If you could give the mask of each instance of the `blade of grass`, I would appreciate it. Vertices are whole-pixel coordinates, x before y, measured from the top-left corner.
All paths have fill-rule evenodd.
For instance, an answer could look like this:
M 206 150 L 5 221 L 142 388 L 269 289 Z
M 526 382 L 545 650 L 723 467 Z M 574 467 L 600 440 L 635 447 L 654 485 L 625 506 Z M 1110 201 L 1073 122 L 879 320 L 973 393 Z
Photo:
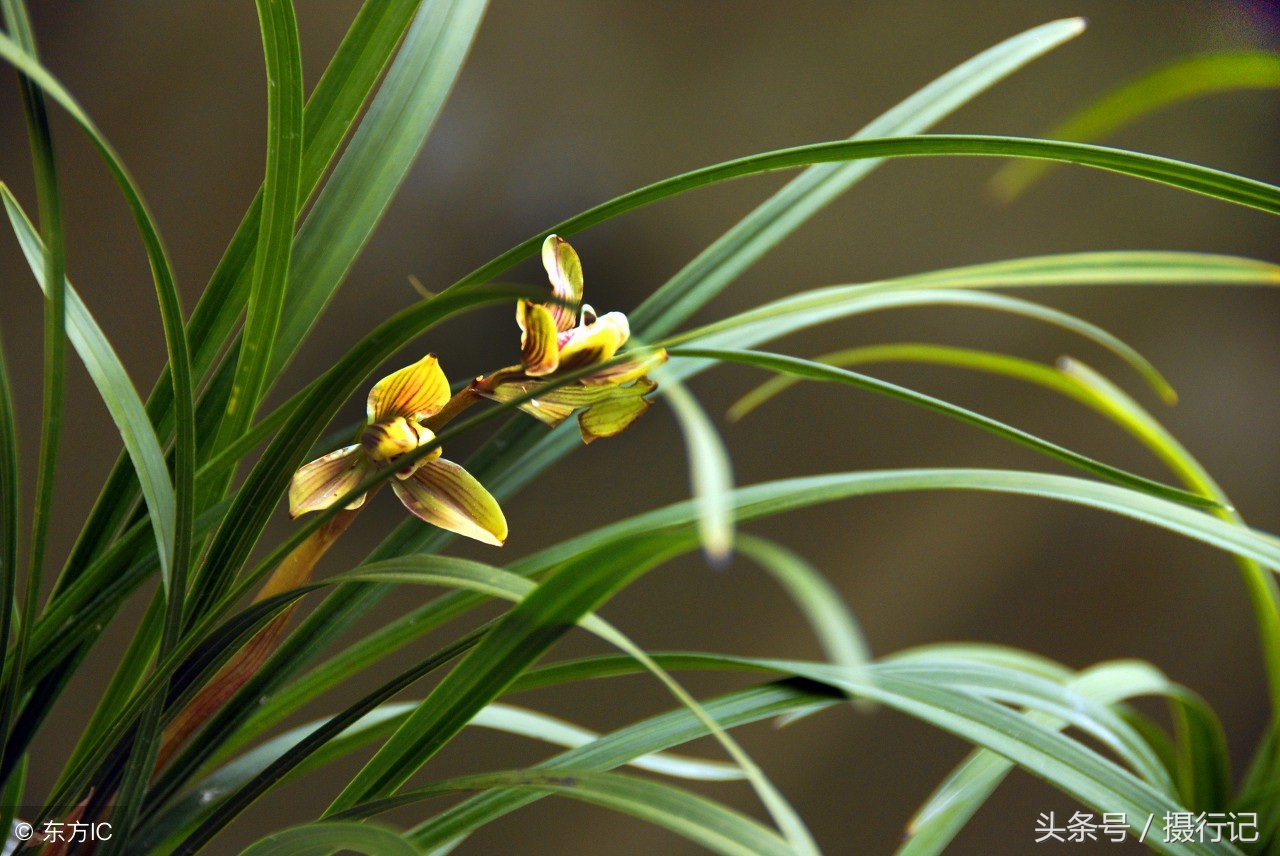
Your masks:
M 1169 106 L 1191 99 L 1231 91 L 1280 88 L 1280 55 L 1259 51 L 1211 53 L 1182 58 L 1147 72 L 1121 85 L 1074 113 L 1044 134 L 1049 138 L 1083 142 L 1102 139 L 1122 127 Z M 1021 162 L 1005 165 L 991 178 L 990 189 L 1001 201 L 1009 202 L 1022 195 L 1052 169 L 1053 164 Z
M 209 773 L 189 792 L 161 813 L 148 828 L 148 836 L 135 842 L 143 852 L 161 848 L 164 843 L 182 832 L 188 832 L 218 799 L 238 789 L 324 724 L 326 720 L 318 720 L 284 733 Z M 579 748 L 599 738 L 599 734 L 564 720 L 525 708 L 494 702 L 479 712 L 467 725 L 495 730 L 569 748 Z M 291 771 L 282 781 L 292 781 L 387 735 L 417 706 L 418 701 L 382 705 L 359 719 Z M 742 774 L 734 765 L 670 753 L 652 753 L 631 759 L 628 765 L 647 771 L 691 780 L 714 781 L 741 780 Z
M 712 719 L 695 699 L 642 649 L 614 628 L 588 611 L 576 620 L 584 627 L 614 645 L 640 663 L 664 684 L 673 695 L 707 726 L 709 732 L 722 746 L 751 783 L 762 803 L 766 806 L 795 853 L 817 853 L 817 847 L 804 823 L 760 769 L 731 737 Z M 507 589 L 506 596 L 522 596 L 527 600 L 536 589 L 526 578 L 504 573 L 499 577 Z M 682 551 L 689 546 L 678 537 L 669 537 L 670 544 L 658 548 L 664 551 Z M 380 567 L 403 568 L 412 558 L 383 562 Z M 367 565 L 364 571 L 356 571 L 351 576 L 378 580 Z M 396 733 L 412 728 L 408 721 Z M 393 581 L 395 575 L 387 575 L 383 581 Z M 700 514 L 699 529 L 703 525 Z
M 304 736 L 285 752 L 273 759 L 222 801 L 211 806 L 206 816 L 169 851 L 174 856 L 196 852 L 251 803 L 328 743 L 401 691 L 475 646 L 490 631 L 490 622 L 468 632 L 437 652 L 366 695 Z M 171 831 L 143 829 L 142 838 L 149 840 L 157 837 L 172 837 Z M 164 805 L 165 782 L 163 776 L 155 789 L 162 792 L 152 804 L 158 809 Z M 320 584 L 310 584 L 306 590 L 320 588 Z
M 407 557 L 366 566 L 330 579 L 320 585 L 361 581 L 459 586 L 490 596 L 519 601 L 536 588 L 532 582 L 490 566 L 464 560 L 429 557 Z M 753 784 L 800 849 L 811 850 L 813 845 L 798 818 L 786 816 L 791 810 L 740 748 L 714 723 L 693 698 L 642 650 L 611 626 L 589 613 L 579 620 L 582 626 L 624 651 L 662 681 L 678 700 L 705 721 L 709 732 L 719 740 Z M 307 753 L 323 744 L 311 739 L 306 747 L 292 749 L 274 761 L 270 772 L 264 771 L 221 807 L 184 841 L 183 847 L 193 850 L 205 842 L 242 807 L 307 757 Z M 330 734 L 336 734 L 356 717 L 365 715 L 363 709 L 367 703 L 362 702 L 353 710 L 345 711 L 335 725 L 333 720 L 323 728 Z M 686 538 L 672 549 L 687 550 L 697 543 Z M 403 720 L 396 731 L 408 728 Z
M 805 171 L 722 236 L 643 302 L 632 316 L 633 326 L 646 337 L 657 338 L 667 334 L 709 301 L 776 244 L 878 166 L 880 162 L 866 161 L 839 166 L 815 166 Z M 1074 18 L 1050 22 L 1003 41 L 948 72 L 880 116 L 856 133 L 853 139 L 908 135 L 922 132 L 999 81 L 1083 31 L 1084 19 Z
M 1032 771 L 1056 783 L 1065 782 L 1069 793 L 1102 801 L 1094 805 L 1110 806 L 1124 800 L 1152 806 L 1152 814 L 1175 809 L 1177 804 L 1086 747 L 1065 738 L 1025 717 L 974 694 L 946 686 L 947 669 L 956 664 L 952 654 L 930 661 L 922 650 L 910 664 L 876 664 L 876 685 L 861 685 L 839 677 L 841 669 L 825 665 L 713 655 L 653 655 L 667 668 L 699 667 L 704 668 L 763 668 L 837 686 L 902 711 L 982 745 L 994 744 Z M 606 736 L 588 746 L 562 754 L 538 768 L 549 772 L 571 768 L 601 769 L 621 763 L 618 746 L 630 744 L 632 752 L 667 749 L 700 735 L 699 724 L 684 711 L 677 711 Z M 428 847 L 465 833 L 534 799 L 527 795 L 499 792 L 482 794 L 451 809 L 412 831 L 417 846 Z M 593 663 L 561 664 L 540 671 L 556 670 L 564 678 L 589 676 L 599 671 Z M 1080 693 L 1063 688 L 1050 694 L 1061 698 L 1060 706 L 1067 710 L 1078 703 Z M 720 702 L 710 702 L 708 707 L 726 727 L 736 723 L 727 720 Z M 923 664 L 932 664 L 938 686 L 921 682 Z M 1132 679 L 1128 684 L 1133 692 L 1159 691 Z M 615 656 L 616 665 L 632 672 L 638 666 Z M 675 737 L 673 725 L 682 721 L 686 730 Z M 1193 846 L 1173 852 L 1210 852 Z M 812 702 L 795 704 L 791 710 L 803 709 Z M 1051 766 L 1062 776 L 1045 774 Z M 1229 846 L 1216 852 L 1235 852 Z M 914 673 L 916 680 L 902 677 Z
M 453 288 L 485 282 L 534 254 L 548 233 L 570 236 L 621 214 L 697 188 L 746 176 L 816 164 L 917 157 L 989 157 L 1029 159 L 1075 164 L 1141 179 L 1271 213 L 1280 213 L 1280 189 L 1269 183 L 1178 160 L 1103 146 L 1019 137 L 983 135 L 923 135 L 817 143 L 750 155 L 683 173 L 618 196 L 557 224 L 517 245 L 449 287 Z

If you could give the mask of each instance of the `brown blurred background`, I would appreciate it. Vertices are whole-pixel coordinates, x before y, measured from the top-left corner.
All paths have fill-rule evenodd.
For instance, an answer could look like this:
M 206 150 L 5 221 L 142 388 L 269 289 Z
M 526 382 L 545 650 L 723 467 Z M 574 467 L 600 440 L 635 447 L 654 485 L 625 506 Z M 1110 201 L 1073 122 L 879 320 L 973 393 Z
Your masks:
M 1052 18 L 1086 14 L 1090 30 L 958 112 L 940 131 L 1033 135 L 1113 84 L 1167 60 L 1208 49 L 1277 47 L 1277 16 L 1266 4 L 1028 0 L 781 3 L 572 2 L 494 2 L 450 102 L 391 210 L 299 359 L 277 385 L 275 401 L 302 386 L 379 321 L 415 299 L 408 275 L 436 290 L 512 244 L 592 204 L 667 175 L 752 152 L 843 137 L 933 78 L 997 41 Z M 1207 697 L 1223 717 L 1238 761 L 1251 749 L 1267 715 L 1257 649 L 1245 593 L 1228 558 L 1165 532 L 1078 508 L 1012 497 L 920 494 L 846 502 L 748 526 L 795 548 L 827 573 L 851 602 L 877 655 L 944 640 L 979 640 L 1025 647 L 1077 667 L 1120 656 L 1148 659 Z M 32 3 L 45 60 L 102 127 L 132 169 L 164 233 L 189 309 L 261 179 L 264 117 L 261 50 L 252 3 Z M 701 315 L 710 320 L 796 290 L 1025 255 L 1110 248 L 1192 249 L 1275 259 L 1276 225 L 1263 214 L 1109 174 L 1062 169 L 1018 205 L 1000 208 L 984 192 L 993 161 L 928 159 L 888 164 L 780 246 Z M 1109 373 L 1154 409 L 1220 481 L 1254 525 L 1280 531 L 1278 296 L 1258 289 L 1053 290 L 1043 300 L 1107 326 L 1146 353 L 1181 392 L 1182 404 L 1166 410 L 1119 361 L 1080 340 L 1026 321 L 963 310 L 895 312 L 839 323 L 774 345 L 802 357 L 863 342 L 924 341 L 997 348 L 1048 362 L 1067 352 Z M 740 737 L 831 853 L 890 852 L 908 816 L 967 749 L 958 741 L 893 713 L 837 709 L 779 731 L 759 725 Z M 706 374 L 693 387 L 723 428 L 741 484 L 818 471 L 913 466 L 1057 467 L 964 426 L 856 391 L 816 385 L 794 390 L 739 425 L 724 424 L 723 410 L 763 376 L 736 367 Z M 801 657 L 820 655 L 805 624 L 772 583 L 744 559 L 720 573 L 691 558 L 649 575 L 604 611 L 644 646 Z M 55 117 L 72 277 L 141 387 L 149 390 L 164 354 L 145 257 L 120 196 L 90 148 L 61 115 Z M 660 405 L 623 438 L 586 448 L 506 506 L 513 534 L 501 558 L 508 561 L 571 533 L 687 496 L 685 452 L 668 409 Z M 601 310 L 628 310 L 787 178 L 767 175 L 687 195 L 614 220 L 573 239 L 586 269 L 587 299 Z M 1177 106 L 1109 142 L 1276 181 L 1277 96 L 1242 92 Z M 1164 475 L 1141 449 L 1100 419 L 1037 389 L 953 372 L 895 367 L 874 372 L 1006 420 L 1072 448 L 1158 478 Z M 693 852 L 692 846 L 660 830 L 584 805 L 547 799 L 476 834 L 461 853 Z M 57 561 L 64 555 L 120 445 L 109 419 L 73 355 L 54 531 Z M 40 408 L 40 299 L 12 239 L 0 239 L 3 335 L 16 386 L 30 494 Z M 1030 852 L 1037 813 L 1075 811 L 1071 800 L 1019 771 L 957 840 L 954 853 Z M 672 705 L 652 679 L 636 678 L 518 699 L 602 730 Z M 471 315 L 414 346 L 439 352 L 452 379 L 513 361 L 515 326 L 504 310 Z M 229 852 L 275 825 L 312 818 L 341 784 L 315 775 L 250 812 L 212 852 Z M 430 778 L 536 762 L 546 748 L 485 732 L 467 735 L 428 767 Z M 32 786 L 44 789 L 92 706 L 101 677 L 77 682 L 36 753 Z M 358 4 L 299 3 L 309 85 L 313 85 Z M 0 87 L 0 176 L 35 210 L 16 86 Z M 348 568 L 402 517 L 392 500 L 382 496 L 329 566 Z M 128 635 L 129 615 L 112 627 L 88 671 L 106 674 Z M 758 814 L 748 788 L 728 784 L 708 792 Z M 429 595 L 410 590 L 369 620 L 372 627 Z M 706 694 L 742 683 L 692 674 L 688 685 Z M 571 636 L 565 654 L 601 650 L 592 641 Z M 541 269 L 528 263 L 511 278 L 541 283 Z M 310 712 L 334 711 L 351 687 Z M 268 539 L 288 531 L 283 508 Z M 433 649 L 431 639 L 398 661 Z

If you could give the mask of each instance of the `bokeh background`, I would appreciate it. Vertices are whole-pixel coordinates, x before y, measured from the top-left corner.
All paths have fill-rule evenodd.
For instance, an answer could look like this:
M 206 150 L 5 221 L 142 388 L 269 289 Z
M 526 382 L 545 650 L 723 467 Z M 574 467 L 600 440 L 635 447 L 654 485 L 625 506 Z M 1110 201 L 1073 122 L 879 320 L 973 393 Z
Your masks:
M 1276 7 L 1262 3 L 1028 0 L 769 3 L 495 0 L 448 106 L 384 222 L 300 357 L 276 386 L 278 400 L 313 377 L 380 320 L 416 299 L 409 275 L 437 290 L 510 245 L 598 201 L 671 174 L 752 152 L 843 137 L 939 74 L 1005 37 L 1053 18 L 1085 14 L 1090 29 L 943 122 L 942 131 L 1033 135 L 1115 83 L 1175 57 L 1213 49 L 1278 47 Z M 828 574 L 853 605 L 877 655 L 944 640 L 979 640 L 1026 647 L 1077 667 L 1120 656 L 1148 659 L 1208 698 L 1223 717 L 1238 759 L 1250 749 L 1267 716 L 1255 639 L 1244 591 L 1228 558 L 1164 532 L 1081 509 L 1013 497 L 920 494 L 844 502 L 749 526 L 796 549 Z M 44 58 L 119 148 L 155 212 L 190 307 L 262 178 L 264 110 L 261 50 L 252 3 L 148 2 L 32 3 Z M 989 160 L 931 159 L 887 164 L 756 265 L 700 316 L 710 320 L 799 289 L 1033 254 L 1107 248 L 1191 249 L 1275 259 L 1276 225 L 1266 215 L 1105 173 L 1063 169 L 1011 208 L 993 203 L 984 186 L 996 165 Z M 1128 288 L 1031 293 L 1121 334 L 1163 369 L 1183 398 L 1161 415 L 1258 527 L 1280 531 L 1280 296 L 1261 290 Z M 839 708 L 778 731 L 766 724 L 742 731 L 742 740 L 832 853 L 889 853 L 911 812 L 967 749 L 958 741 L 891 712 Z M 1052 463 L 942 418 L 856 391 L 816 385 L 794 390 L 738 425 L 725 424 L 722 412 L 763 376 L 728 367 L 699 378 L 693 389 L 722 426 L 740 483 L 822 471 L 925 465 L 1053 467 Z M 651 574 L 610 604 L 605 614 L 644 645 L 812 658 L 820 652 L 787 598 L 744 559 L 715 572 L 694 557 Z M 60 115 L 56 119 L 72 277 L 141 387 L 150 388 L 165 352 L 144 255 L 120 196 L 89 146 Z M 671 413 L 659 405 L 623 438 L 584 449 L 505 507 L 514 532 L 501 557 L 510 560 L 571 533 L 687 496 L 686 459 Z M 788 177 L 766 175 L 690 194 L 617 219 L 573 238 L 586 266 L 587 299 L 602 310 L 631 308 Z M 803 357 L 854 344 L 905 340 L 1000 348 L 1037 360 L 1070 354 L 1110 373 L 1154 409 L 1160 403 L 1110 354 L 1032 322 L 955 309 L 890 313 L 840 322 L 775 345 Z M 1240 92 L 1182 105 L 1126 130 L 1110 142 L 1277 181 L 1277 95 Z M 951 371 L 888 367 L 876 371 L 1146 475 L 1163 475 L 1145 453 L 1104 421 L 1040 390 Z M 462 853 L 692 852 L 685 841 L 597 808 L 547 799 L 476 834 Z M 110 421 L 72 357 L 54 558 L 63 557 L 120 445 Z M 12 239 L 0 237 L 0 321 L 22 418 L 28 493 L 33 479 L 40 396 L 40 300 Z M 1030 852 L 1038 813 L 1075 811 L 1071 800 L 1018 771 L 956 842 L 954 853 Z M 635 678 L 525 697 L 519 701 L 603 730 L 672 704 L 651 679 Z M 471 315 L 414 346 L 439 352 L 451 378 L 512 362 L 515 326 L 504 310 Z M 37 748 L 32 787 L 47 786 L 131 628 L 125 614 Z M 229 853 L 278 823 L 311 818 L 340 785 L 323 774 L 287 788 L 248 815 L 214 851 Z M 547 749 L 487 732 L 467 736 L 429 766 L 431 778 L 535 762 Z M 314 0 L 298 4 L 309 84 L 313 84 L 358 4 Z M 16 86 L 0 87 L 0 176 L 35 210 Z M 401 516 L 385 496 L 328 562 L 332 571 L 352 566 Z M 369 628 L 429 595 L 411 590 L 368 620 Z M 745 785 L 711 791 L 745 810 L 759 811 Z M 688 685 L 707 694 L 741 682 L 691 674 Z M 390 671 L 394 663 L 310 712 L 319 715 Z M 599 650 L 589 639 L 569 638 L 564 654 Z M 512 272 L 514 281 L 543 281 L 532 263 Z M 288 530 L 283 507 L 267 540 Z M 433 649 L 430 638 L 399 661 Z

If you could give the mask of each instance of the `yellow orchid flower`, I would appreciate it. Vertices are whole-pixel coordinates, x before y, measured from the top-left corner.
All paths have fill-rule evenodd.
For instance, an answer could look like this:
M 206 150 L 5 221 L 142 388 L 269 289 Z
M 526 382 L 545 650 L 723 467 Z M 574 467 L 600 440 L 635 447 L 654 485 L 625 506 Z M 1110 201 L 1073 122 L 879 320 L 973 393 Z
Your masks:
M 611 360 L 630 336 L 628 320 L 621 311 L 598 315 L 590 305 L 583 303 L 583 280 L 581 262 L 572 247 L 557 235 L 549 235 L 542 246 L 542 260 L 558 303 L 539 304 L 525 299 L 517 305 L 517 322 L 521 330 L 521 365 L 509 367 L 477 381 L 474 387 L 479 394 L 501 402 L 541 389 L 558 375 Z M 666 351 L 657 351 L 589 374 L 518 405 L 520 409 L 554 428 L 577 411 L 581 435 L 585 443 L 620 433 L 649 408 L 650 402 L 644 397 L 658 386 L 646 376 L 648 371 L 667 360 Z
M 411 451 L 434 440 L 436 435 L 422 423 L 441 411 L 450 399 L 450 387 L 434 353 L 382 379 L 371 389 L 367 404 L 368 419 L 358 443 L 338 450 L 306 464 L 294 474 L 289 491 L 291 517 L 323 509 L 378 470 L 392 464 Z M 495 498 L 461 466 L 441 458 L 439 448 L 397 471 L 392 490 L 409 511 L 426 522 L 485 543 L 501 546 L 509 533 L 505 518 Z M 366 501 L 363 494 L 346 507 L 355 510 Z

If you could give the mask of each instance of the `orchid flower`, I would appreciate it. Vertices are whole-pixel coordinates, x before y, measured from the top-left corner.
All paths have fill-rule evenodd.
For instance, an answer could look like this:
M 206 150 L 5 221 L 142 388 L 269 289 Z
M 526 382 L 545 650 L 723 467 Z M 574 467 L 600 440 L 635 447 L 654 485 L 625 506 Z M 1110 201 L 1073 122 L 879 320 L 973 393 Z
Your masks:
M 306 464 L 294 474 L 289 493 L 291 517 L 324 509 L 371 475 L 435 439 L 435 434 L 422 423 L 442 410 L 450 398 L 450 386 L 433 353 L 423 359 L 382 379 L 372 388 L 367 401 L 367 421 L 357 444 L 345 447 Z M 396 495 L 411 513 L 435 526 L 499 547 L 505 540 L 509 529 L 496 499 L 463 467 L 440 457 L 441 450 L 437 448 L 397 471 L 392 486 Z M 348 510 L 361 507 L 366 497 L 361 495 L 347 505 Z
M 580 260 L 571 245 L 554 234 L 543 242 L 542 259 L 557 302 L 542 304 L 523 299 L 518 305 L 516 319 L 521 331 L 521 365 L 508 367 L 477 381 L 474 387 L 479 394 L 503 402 L 540 389 L 558 376 L 611 360 L 630 336 L 628 320 L 621 311 L 598 315 L 590 305 L 583 303 L 583 278 Z M 600 369 L 520 404 L 518 408 L 555 428 L 576 411 L 583 442 L 619 434 L 652 405 L 645 397 L 658 386 L 646 373 L 667 360 L 666 351 L 658 351 Z

